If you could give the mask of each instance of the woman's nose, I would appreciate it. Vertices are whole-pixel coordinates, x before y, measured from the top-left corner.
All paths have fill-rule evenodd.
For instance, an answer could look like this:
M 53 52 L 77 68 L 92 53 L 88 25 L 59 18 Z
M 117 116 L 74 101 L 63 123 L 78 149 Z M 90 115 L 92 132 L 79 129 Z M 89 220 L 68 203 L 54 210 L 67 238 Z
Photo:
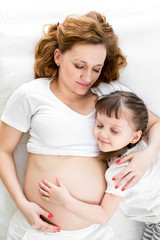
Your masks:
M 89 83 L 88 84 L 92 82 L 92 75 L 90 71 L 86 71 L 84 74 L 84 79 L 85 83 Z

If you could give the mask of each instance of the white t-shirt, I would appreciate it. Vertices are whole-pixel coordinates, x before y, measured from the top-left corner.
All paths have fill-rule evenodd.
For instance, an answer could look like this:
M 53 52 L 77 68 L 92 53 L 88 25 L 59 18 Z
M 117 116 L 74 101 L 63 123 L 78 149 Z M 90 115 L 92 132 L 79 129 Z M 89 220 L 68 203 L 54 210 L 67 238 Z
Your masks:
M 118 180 L 114 181 L 112 180 L 113 176 L 117 174 L 127 166 L 129 161 L 119 165 L 115 162 L 125 155 L 131 152 L 139 151 L 145 148 L 147 146 L 142 139 L 135 147 L 128 150 L 121 156 L 112 158 L 107 162 L 109 167 L 106 172 L 105 175 L 107 186 L 106 192 L 116 195 L 124 197 L 120 204 L 120 208 L 125 215 L 130 219 L 145 222 L 151 222 L 155 223 L 160 222 L 160 165 L 160 154 L 150 168 L 138 183 L 133 187 L 125 191 L 121 191 L 122 186 L 115 190 L 116 183 L 117 185 Z
M 50 82 L 53 81 L 46 78 L 40 78 L 23 84 L 12 94 L 7 103 L 1 118 L 1 120 L 20 131 L 25 132 L 29 131 L 30 137 L 27 146 L 28 152 L 40 154 L 55 155 L 61 155 L 84 156 L 93 157 L 98 155 L 98 146 L 93 134 L 93 130 L 95 122 L 95 110 L 86 116 L 79 114 L 68 107 L 55 96 L 50 89 Z M 96 88 L 92 88 L 91 90 L 100 97 L 104 94 L 108 94 L 113 91 L 120 90 L 129 91 L 129 89 L 116 82 L 108 84 L 102 83 Z

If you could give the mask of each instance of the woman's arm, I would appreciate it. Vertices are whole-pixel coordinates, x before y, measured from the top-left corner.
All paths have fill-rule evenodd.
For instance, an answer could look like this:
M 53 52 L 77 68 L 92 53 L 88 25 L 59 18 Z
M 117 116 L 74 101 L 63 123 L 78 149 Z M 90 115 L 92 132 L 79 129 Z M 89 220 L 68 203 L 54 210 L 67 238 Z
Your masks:
M 39 183 L 39 190 L 42 198 L 47 201 L 51 202 L 55 204 L 63 206 L 65 208 L 76 215 L 90 222 L 100 224 L 104 224 L 109 221 L 109 220 L 113 215 L 117 208 L 122 198 L 122 197 L 115 195 L 107 193 L 106 192 L 102 200 L 101 205 L 89 204 L 81 201 L 73 197 L 69 192 L 65 185 L 59 177 L 57 177 L 57 182 L 58 186 L 55 185 L 45 179 L 42 180 L 44 181 Z
M 122 157 L 118 163 L 119 164 L 120 164 L 129 160 L 131 160 L 129 165 L 123 170 L 119 173 L 115 175 L 113 179 L 118 180 L 116 179 L 121 179 L 118 184 L 118 186 L 126 185 L 123 188 L 127 189 L 134 186 L 140 179 L 145 173 L 151 165 L 155 160 L 157 155 L 160 150 L 160 119 L 153 114 L 153 113 L 149 112 L 148 134 L 148 144 L 147 148 L 139 152 L 136 152 L 128 154 L 128 156 Z
M 23 134 L 23 133 L 8 125 L 1 121 L 0 126 L 0 177 L 17 206 L 22 212 L 23 213 L 30 224 L 32 226 L 35 228 L 41 228 L 47 231 L 53 231 L 57 228 L 45 222 L 40 218 L 40 215 L 46 216 L 47 218 L 49 213 L 42 209 L 41 207 L 34 203 L 29 202 L 25 197 L 19 183 L 16 170 L 13 157 L 13 154 Z

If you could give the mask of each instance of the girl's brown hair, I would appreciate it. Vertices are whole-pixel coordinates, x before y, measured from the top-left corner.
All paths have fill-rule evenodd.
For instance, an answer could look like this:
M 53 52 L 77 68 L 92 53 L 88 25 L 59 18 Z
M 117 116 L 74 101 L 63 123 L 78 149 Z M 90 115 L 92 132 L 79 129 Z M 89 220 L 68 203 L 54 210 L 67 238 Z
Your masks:
M 92 11 L 84 15 L 78 16 L 80 15 L 73 16 L 71 15 L 66 18 L 62 24 L 49 25 L 47 34 L 44 31 L 44 35 L 36 45 L 35 54 L 35 63 L 34 68 L 35 74 L 35 78 L 47 77 L 48 78 L 53 78 L 57 77 L 58 72 L 58 68 L 54 61 L 54 52 L 57 47 L 60 50 L 62 54 L 69 50 L 76 44 L 103 44 L 106 48 L 107 52 L 107 56 L 105 60 L 104 65 L 99 78 L 94 85 L 95 88 L 100 82 L 104 82 L 108 83 L 117 80 L 119 77 L 119 73 L 120 69 L 126 65 L 126 59 L 118 46 L 118 39 L 113 30 L 111 26 L 106 20 L 105 16 L 104 16 L 97 12 Z
M 146 133 L 146 131 L 148 123 L 148 112 L 147 108 L 142 99 L 141 99 L 135 94 L 131 92 L 120 91 L 116 91 L 102 97 L 96 104 L 96 117 L 98 113 L 103 114 L 104 114 L 109 117 L 114 117 L 118 119 L 121 118 L 121 114 L 125 113 L 125 108 L 129 110 L 131 113 L 129 120 L 134 128 L 135 131 L 141 130 L 142 132 L 141 139 Z M 100 158 L 104 160 L 119 154 L 123 152 L 128 148 L 134 147 L 137 144 L 132 144 L 130 143 L 129 145 L 124 147 L 124 148 L 114 152 L 106 153 L 100 153 Z

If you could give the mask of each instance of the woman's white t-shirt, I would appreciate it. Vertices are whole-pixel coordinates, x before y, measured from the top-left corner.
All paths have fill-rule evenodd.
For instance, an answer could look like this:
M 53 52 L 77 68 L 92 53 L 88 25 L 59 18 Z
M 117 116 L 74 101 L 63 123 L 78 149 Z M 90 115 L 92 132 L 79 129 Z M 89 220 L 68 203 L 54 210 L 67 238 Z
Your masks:
M 12 94 L 7 103 L 1 118 L 1 120 L 20 131 L 25 132 L 29 131 L 29 140 L 27 144 L 27 150 L 32 153 L 52 155 L 61 155 L 84 156 L 93 157 L 98 155 L 98 146 L 93 134 L 93 130 L 95 122 L 95 110 L 87 115 L 82 115 L 72 110 L 57 98 L 52 92 L 50 88 L 50 82 L 53 81 L 46 78 L 40 78 L 23 84 Z M 102 83 L 97 87 L 90 90 L 100 97 L 104 94 L 108 94 L 113 91 L 120 90 L 129 91 L 128 88 L 116 82 L 108 84 Z

